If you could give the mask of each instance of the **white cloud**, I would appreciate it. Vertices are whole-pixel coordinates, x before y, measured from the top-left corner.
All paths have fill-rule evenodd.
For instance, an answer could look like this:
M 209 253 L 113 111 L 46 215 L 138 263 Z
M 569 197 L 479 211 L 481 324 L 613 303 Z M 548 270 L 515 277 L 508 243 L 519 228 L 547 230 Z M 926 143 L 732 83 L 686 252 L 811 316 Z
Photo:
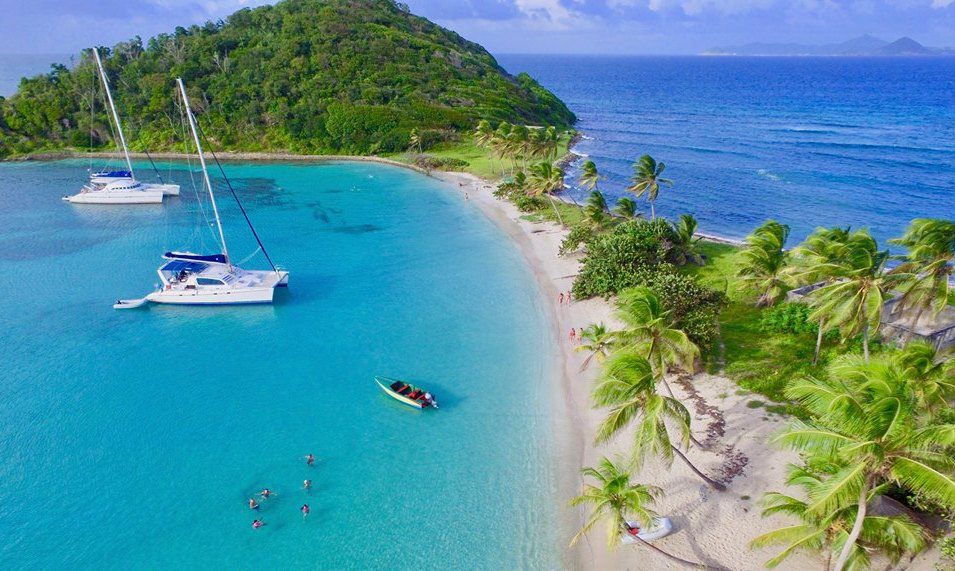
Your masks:
M 932 0 L 931 6 L 934 8 L 945 8 L 951 5 L 955 0 Z

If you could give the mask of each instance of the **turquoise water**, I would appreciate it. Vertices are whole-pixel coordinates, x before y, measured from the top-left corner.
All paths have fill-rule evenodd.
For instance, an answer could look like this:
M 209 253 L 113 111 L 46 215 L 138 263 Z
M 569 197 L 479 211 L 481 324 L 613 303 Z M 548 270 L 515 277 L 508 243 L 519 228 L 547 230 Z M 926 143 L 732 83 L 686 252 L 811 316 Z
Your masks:
M 154 207 L 96 207 L 65 204 L 59 196 L 78 187 L 87 165 L 75 162 L 0 164 L 0 364 L 0 519 L 4 527 L 0 566 L 5 569 L 193 569 L 502 569 L 558 567 L 556 489 L 546 375 L 549 359 L 549 327 L 532 278 L 517 250 L 458 193 L 416 173 L 375 164 L 231 164 L 226 167 L 275 261 L 291 270 L 291 288 L 278 292 L 274 306 L 110 309 L 115 298 L 141 296 L 154 286 L 160 253 L 169 248 L 215 243 L 199 218 L 187 171 L 177 164 L 171 177 L 184 185 L 183 196 Z M 387 399 L 371 380 L 375 373 L 407 377 L 435 391 L 443 408 L 423 413 Z M 227 236 L 235 260 L 254 250 L 235 205 L 222 199 Z M 265 486 L 278 493 L 255 515 L 245 506 L 248 497 Z M 321 459 L 308 469 L 302 457 L 310 451 Z M 298 511 L 305 501 L 313 510 L 306 522 Z M 302 490 L 303 478 L 314 480 L 310 496 Z M 267 267 L 259 255 L 244 267 Z M 255 516 L 267 522 L 260 530 L 250 528 Z

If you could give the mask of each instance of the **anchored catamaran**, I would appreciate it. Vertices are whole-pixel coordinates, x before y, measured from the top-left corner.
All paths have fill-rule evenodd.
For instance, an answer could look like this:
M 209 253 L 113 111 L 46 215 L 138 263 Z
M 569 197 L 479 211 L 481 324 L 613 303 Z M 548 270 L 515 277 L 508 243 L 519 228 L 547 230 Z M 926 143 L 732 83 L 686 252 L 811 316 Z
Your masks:
M 97 49 L 93 47 L 93 52 L 99 74 L 111 112 L 111 119 L 115 126 L 125 159 L 128 170 L 104 171 L 90 173 L 89 183 L 82 188 L 79 193 L 71 196 L 64 196 L 64 200 L 73 203 L 100 204 L 150 204 L 161 203 L 164 195 L 179 195 L 179 184 L 156 184 L 142 183 L 136 180 L 119 117 L 114 104 L 106 75 Z
M 162 257 L 167 261 L 157 270 L 162 284 L 158 290 L 147 295 L 143 300 L 157 303 L 193 305 L 272 303 L 275 287 L 286 287 L 288 282 L 288 272 L 277 268 L 272 262 L 250 222 L 249 226 L 261 249 L 271 265 L 272 270 L 245 270 L 232 264 L 229 255 L 221 221 L 201 145 L 198 126 L 192 113 L 186 91 L 181 78 L 176 78 L 201 164 L 204 185 L 208 191 L 221 247 L 221 253 L 202 255 L 190 252 L 167 251 Z M 121 309 L 136 307 L 142 304 L 142 300 L 120 300 L 114 307 Z

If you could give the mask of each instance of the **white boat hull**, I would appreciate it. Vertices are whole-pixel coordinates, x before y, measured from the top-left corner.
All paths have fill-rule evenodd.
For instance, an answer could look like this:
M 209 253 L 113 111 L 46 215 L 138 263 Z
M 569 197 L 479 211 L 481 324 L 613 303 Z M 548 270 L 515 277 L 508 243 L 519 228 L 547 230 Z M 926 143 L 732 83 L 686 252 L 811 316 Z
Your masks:
M 164 193 L 160 190 L 130 191 L 104 191 L 87 191 L 64 197 L 64 200 L 76 204 L 158 204 L 162 203 Z
M 180 192 L 180 185 L 176 184 L 172 184 L 144 183 L 144 186 L 149 190 L 158 190 L 162 192 L 164 196 L 179 196 Z
M 257 304 L 272 303 L 275 289 L 283 284 L 287 286 L 288 272 L 284 271 L 277 272 L 254 270 L 243 270 L 243 274 L 247 276 L 251 274 L 259 284 L 254 286 L 231 287 L 227 286 L 191 288 L 181 287 L 169 287 L 149 294 L 144 298 L 149 301 L 157 303 L 183 305 L 217 305 L 240 304 Z

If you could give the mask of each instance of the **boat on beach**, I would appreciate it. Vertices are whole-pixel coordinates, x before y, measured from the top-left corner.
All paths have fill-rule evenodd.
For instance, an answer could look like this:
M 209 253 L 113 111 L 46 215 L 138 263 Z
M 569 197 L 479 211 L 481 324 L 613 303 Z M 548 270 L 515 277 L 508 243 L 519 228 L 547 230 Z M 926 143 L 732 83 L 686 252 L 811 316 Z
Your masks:
M 211 305 L 272 303 L 276 287 L 287 287 L 289 273 L 275 266 L 247 216 L 246 220 L 258 244 L 259 248 L 271 265 L 271 270 L 245 270 L 233 264 L 229 255 L 224 232 L 200 141 L 200 132 L 190 106 L 185 87 L 181 79 L 176 79 L 199 157 L 202 170 L 202 180 L 209 196 L 221 251 L 214 254 L 201 254 L 185 251 L 168 251 L 163 254 L 164 262 L 157 270 L 161 283 L 158 290 L 147 294 L 143 299 L 149 302 L 180 305 Z M 113 308 L 124 309 L 128 306 L 119 301 Z M 244 215 L 245 211 L 232 192 Z
M 641 541 L 650 541 L 662 538 L 670 534 L 673 528 L 670 518 L 666 517 L 655 517 L 649 527 L 642 527 L 639 521 L 626 520 L 626 531 L 621 540 L 621 544 L 635 544 Z
M 376 376 L 375 381 L 385 393 L 400 402 L 419 409 L 430 408 L 439 408 L 437 403 L 433 395 L 425 390 L 400 380 L 381 376 Z

